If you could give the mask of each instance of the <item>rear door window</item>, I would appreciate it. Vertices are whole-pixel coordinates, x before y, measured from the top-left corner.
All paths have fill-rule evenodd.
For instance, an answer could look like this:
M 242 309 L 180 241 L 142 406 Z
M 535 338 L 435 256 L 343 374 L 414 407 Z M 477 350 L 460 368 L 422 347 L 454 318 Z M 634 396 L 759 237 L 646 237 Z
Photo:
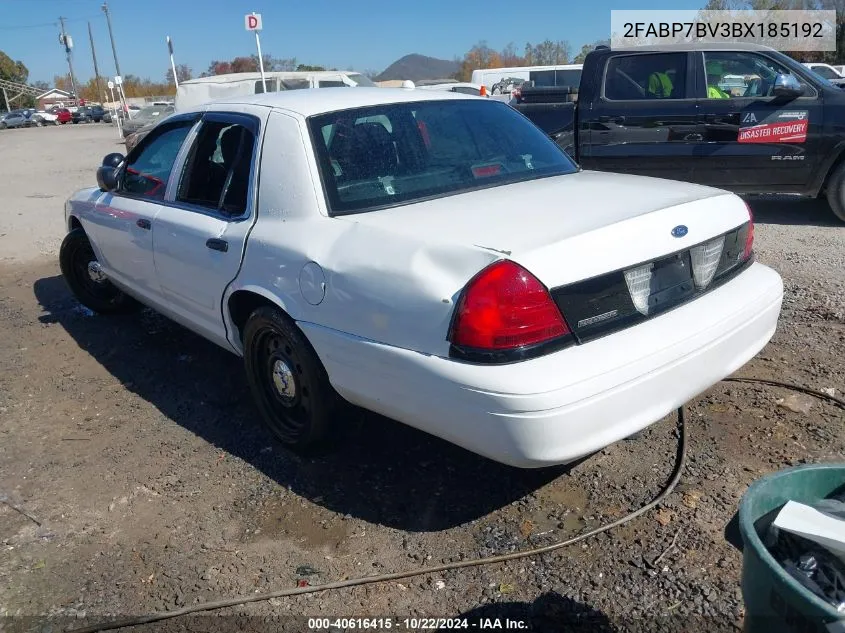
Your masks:
M 204 121 L 187 158 L 176 196 L 177 201 L 215 211 L 229 217 L 243 216 L 247 208 L 248 194 L 255 141 L 255 136 L 250 129 L 234 121 L 213 119 Z
M 688 55 L 684 52 L 676 53 L 659 53 L 619 55 L 610 58 L 607 63 L 604 84 L 604 96 L 610 100 L 628 100 L 683 99 L 687 97 L 687 65 Z

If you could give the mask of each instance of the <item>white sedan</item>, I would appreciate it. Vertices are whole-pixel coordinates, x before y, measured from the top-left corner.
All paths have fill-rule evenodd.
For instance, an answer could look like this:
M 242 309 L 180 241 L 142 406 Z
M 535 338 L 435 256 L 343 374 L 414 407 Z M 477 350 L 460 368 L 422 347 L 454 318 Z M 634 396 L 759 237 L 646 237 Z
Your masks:
M 125 312 L 144 303 L 242 358 L 251 390 L 266 425 L 286 446 L 302 450 L 331 435 L 343 400 L 395 419 L 503 463 L 526 468 L 570 462 L 642 430 L 741 367 L 770 341 L 778 321 L 784 287 L 778 273 L 753 260 L 753 218 L 743 200 L 725 191 L 661 179 L 583 171 L 531 122 L 503 102 L 455 93 L 363 87 L 355 90 L 302 90 L 245 96 L 168 116 L 127 155 L 109 154 L 97 172 L 99 186 L 76 192 L 65 205 L 67 234 L 59 254 L 63 274 L 79 301 L 98 313 Z

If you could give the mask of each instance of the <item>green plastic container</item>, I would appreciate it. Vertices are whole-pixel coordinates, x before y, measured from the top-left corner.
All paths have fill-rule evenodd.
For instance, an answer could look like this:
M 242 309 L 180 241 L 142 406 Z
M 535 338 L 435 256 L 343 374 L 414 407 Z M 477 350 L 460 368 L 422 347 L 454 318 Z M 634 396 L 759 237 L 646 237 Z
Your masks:
M 744 633 L 845 633 L 845 615 L 803 587 L 786 572 L 767 550 L 760 537 L 770 525 L 783 505 L 790 500 L 807 504 L 845 491 L 845 464 L 816 464 L 789 468 L 764 477 L 752 484 L 742 498 L 739 509 L 739 526 L 744 544 L 741 586 L 746 609 Z

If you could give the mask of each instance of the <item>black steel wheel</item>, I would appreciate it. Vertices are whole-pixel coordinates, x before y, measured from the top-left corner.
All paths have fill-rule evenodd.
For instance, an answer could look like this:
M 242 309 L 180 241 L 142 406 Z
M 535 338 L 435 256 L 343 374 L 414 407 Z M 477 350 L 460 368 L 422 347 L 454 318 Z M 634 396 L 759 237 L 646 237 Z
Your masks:
M 104 314 L 132 312 L 141 306 L 131 297 L 119 289 L 108 280 L 98 261 L 86 234 L 82 228 L 76 228 L 66 235 L 60 249 L 60 266 L 66 282 L 76 298 L 81 304 L 98 313 Z
M 316 353 L 302 332 L 282 311 L 272 307 L 261 307 L 253 312 L 244 329 L 244 358 L 247 377 L 253 397 L 267 427 L 280 442 L 294 450 L 304 452 L 321 446 L 328 436 L 330 427 L 338 408 L 339 397 L 331 386 L 326 372 Z

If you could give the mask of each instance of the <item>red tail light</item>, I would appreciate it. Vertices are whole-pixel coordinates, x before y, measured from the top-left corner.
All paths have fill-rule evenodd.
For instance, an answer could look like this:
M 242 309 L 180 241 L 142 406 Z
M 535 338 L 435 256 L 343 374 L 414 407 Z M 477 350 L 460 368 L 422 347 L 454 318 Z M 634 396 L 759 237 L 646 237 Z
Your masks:
M 747 260 L 751 256 L 753 248 L 754 234 L 754 222 L 753 213 L 749 205 L 746 203 L 749 216 L 749 222 L 743 256 L 743 260 Z
M 468 283 L 458 303 L 449 339 L 456 346 L 485 350 L 505 350 L 546 342 L 569 334 L 570 330 L 545 286 L 527 270 L 510 260 L 500 260 L 485 268 Z

